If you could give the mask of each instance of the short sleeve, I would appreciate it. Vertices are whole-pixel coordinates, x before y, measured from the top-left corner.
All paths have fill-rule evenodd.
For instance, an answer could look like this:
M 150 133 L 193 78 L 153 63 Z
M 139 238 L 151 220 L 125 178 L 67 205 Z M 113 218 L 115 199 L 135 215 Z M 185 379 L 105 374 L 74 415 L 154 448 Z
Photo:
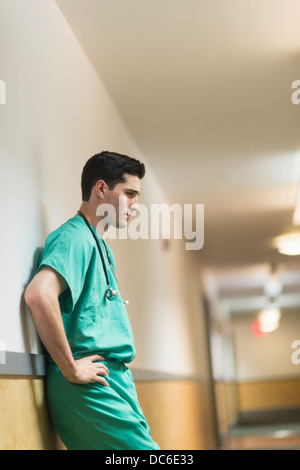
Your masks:
M 72 231 L 64 230 L 57 236 L 48 238 L 38 264 L 38 271 L 47 266 L 55 270 L 59 275 L 63 277 L 67 284 L 67 289 L 59 298 L 60 303 L 63 313 L 69 313 L 73 310 L 75 305 L 79 298 L 84 286 L 86 273 L 87 272 L 91 256 L 91 249 L 89 245 L 83 241 L 82 237 Z

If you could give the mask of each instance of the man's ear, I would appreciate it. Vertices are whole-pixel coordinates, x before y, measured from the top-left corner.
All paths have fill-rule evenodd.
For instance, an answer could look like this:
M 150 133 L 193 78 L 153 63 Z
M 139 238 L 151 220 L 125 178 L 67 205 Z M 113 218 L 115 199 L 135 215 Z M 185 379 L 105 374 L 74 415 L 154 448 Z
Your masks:
M 94 188 L 96 192 L 97 196 L 103 199 L 104 198 L 106 193 L 108 189 L 108 185 L 106 184 L 104 180 L 98 180 L 95 184 Z

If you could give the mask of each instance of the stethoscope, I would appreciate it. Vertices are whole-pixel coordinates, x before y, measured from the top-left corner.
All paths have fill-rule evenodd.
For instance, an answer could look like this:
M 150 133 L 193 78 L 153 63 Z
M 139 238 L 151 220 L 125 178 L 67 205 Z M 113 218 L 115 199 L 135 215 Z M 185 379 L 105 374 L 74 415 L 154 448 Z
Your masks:
M 108 274 L 106 267 L 102 250 L 98 239 L 91 225 L 81 211 L 78 211 L 78 215 L 82 217 L 85 222 L 87 226 L 90 230 L 95 240 L 97 245 L 98 251 L 99 252 L 105 275 L 107 286 L 107 288 L 105 292 L 105 297 L 109 300 L 113 300 L 117 298 L 118 294 L 117 290 L 113 288 L 110 284 Z M 104 241 L 104 245 L 106 252 L 107 258 L 112 271 L 113 275 L 116 281 L 116 277 L 114 272 L 114 268 L 107 248 L 105 243 Z M 124 304 L 128 304 L 130 302 L 128 301 L 124 301 Z

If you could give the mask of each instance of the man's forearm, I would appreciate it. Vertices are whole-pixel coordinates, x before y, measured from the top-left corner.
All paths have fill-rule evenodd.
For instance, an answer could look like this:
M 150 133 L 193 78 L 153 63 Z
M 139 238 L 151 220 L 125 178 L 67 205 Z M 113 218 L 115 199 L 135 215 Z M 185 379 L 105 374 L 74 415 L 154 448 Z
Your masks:
M 73 383 L 81 384 L 86 383 L 97 382 L 103 385 L 108 386 L 107 378 L 109 372 L 105 364 L 102 363 L 104 357 L 98 354 L 93 354 L 80 359 L 74 360 L 70 346 L 65 332 L 58 297 L 66 289 L 66 282 L 51 268 L 45 267 L 37 273 L 25 291 L 25 301 L 29 308 L 34 323 L 41 340 L 50 355 L 66 379 Z

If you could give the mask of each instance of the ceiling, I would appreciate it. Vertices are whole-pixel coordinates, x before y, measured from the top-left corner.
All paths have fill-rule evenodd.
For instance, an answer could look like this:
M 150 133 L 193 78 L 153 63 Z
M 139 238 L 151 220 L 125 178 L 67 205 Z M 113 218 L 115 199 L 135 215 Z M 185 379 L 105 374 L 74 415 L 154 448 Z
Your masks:
M 274 238 L 284 233 L 297 230 L 292 221 L 300 175 L 300 107 L 291 102 L 292 82 L 300 78 L 300 0 L 294 0 L 188 0 L 152 0 L 148 2 L 137 0 L 56 0 L 59 6 L 115 103 L 133 137 L 156 173 L 170 198 L 170 202 L 204 204 L 205 212 L 205 240 L 203 249 L 193 254 L 199 258 L 199 266 L 205 267 L 223 295 L 245 292 L 261 292 L 271 263 L 276 263 L 282 274 L 284 289 L 288 292 L 300 290 L 300 257 L 291 257 L 278 254 L 273 243 Z

